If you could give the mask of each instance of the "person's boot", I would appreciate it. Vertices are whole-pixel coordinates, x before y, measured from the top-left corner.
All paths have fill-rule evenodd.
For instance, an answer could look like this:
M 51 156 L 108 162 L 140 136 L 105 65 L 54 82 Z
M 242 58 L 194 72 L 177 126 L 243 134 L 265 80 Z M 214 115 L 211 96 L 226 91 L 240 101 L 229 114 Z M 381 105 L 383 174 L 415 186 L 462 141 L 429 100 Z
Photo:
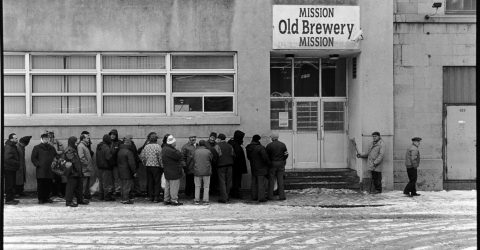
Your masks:
M 78 204 L 77 204 L 73 202 L 66 202 L 66 206 L 73 207 L 78 207 Z

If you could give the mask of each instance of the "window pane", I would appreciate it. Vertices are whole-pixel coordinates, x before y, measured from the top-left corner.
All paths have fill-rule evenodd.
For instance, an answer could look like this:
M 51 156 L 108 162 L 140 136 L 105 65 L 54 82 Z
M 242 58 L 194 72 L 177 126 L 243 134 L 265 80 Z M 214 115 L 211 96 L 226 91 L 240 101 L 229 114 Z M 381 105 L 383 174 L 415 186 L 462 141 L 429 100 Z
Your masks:
M 290 97 L 292 92 L 292 78 L 291 80 L 292 60 L 272 58 L 270 65 L 270 89 L 272 97 Z
M 53 96 L 45 97 L 38 97 L 34 96 L 32 105 L 34 114 L 76 114 L 80 113 L 84 114 L 89 113 L 96 113 L 96 98 L 92 96 L 80 97 L 75 96 L 63 97 L 51 97 Z
M 5 75 L 4 78 L 4 92 L 7 93 L 25 93 L 25 76 L 23 75 Z
M 205 112 L 229 112 L 233 111 L 233 97 L 204 97 L 204 102 Z
M 196 111 L 201 112 L 202 110 L 202 98 L 200 97 L 174 97 L 174 111 L 177 112 L 183 112 Z
M 172 56 L 172 69 L 234 69 L 234 65 L 233 56 L 183 56 L 178 55 L 176 56 Z
M 346 97 L 346 62 L 345 58 L 341 58 L 337 60 L 331 60 L 325 59 L 327 60 L 322 61 L 322 96 L 327 97 Z
M 172 77 L 172 85 L 173 92 L 234 92 L 234 77 L 231 75 L 178 75 Z
M 165 69 L 165 56 L 107 56 L 103 55 L 102 58 L 102 63 L 103 69 Z
M 165 113 L 165 96 L 103 96 L 103 112 L 106 113 Z
M 319 97 L 319 63 L 318 58 L 314 60 L 307 60 L 295 61 L 294 76 L 295 77 L 294 82 L 294 95 L 297 97 Z
M 443 102 L 446 103 L 455 104 L 453 103 L 459 104 L 476 103 L 476 66 L 443 66 Z
M 271 113 L 270 111 L 271 129 L 274 130 L 291 130 L 293 125 L 292 108 L 292 99 L 275 99 L 271 101 Z
M 324 130 L 327 131 L 344 131 L 345 117 L 344 102 L 325 102 L 324 104 L 323 102 L 324 114 Z
M 95 64 L 96 60 L 95 56 L 45 56 L 32 56 L 32 68 L 35 69 L 94 69 L 96 68 Z
M 25 97 L 12 97 L 6 96 L 8 97 L 4 97 L 4 113 L 7 114 L 25 114 L 26 106 L 25 101 Z
M 165 93 L 165 76 L 159 75 L 126 76 L 124 75 L 104 75 L 103 78 L 103 93 L 139 93 L 143 92 L 152 93 Z
M 54 76 L 34 75 L 32 79 L 32 92 L 35 93 L 96 93 L 96 76 L 92 75 L 87 75 L 77 76 L 73 75 L 63 76 Z
M 476 8 L 476 0 L 447 0 L 446 3 L 446 13 L 465 14 L 475 14 Z
M 316 131 L 318 127 L 318 103 L 316 102 L 297 102 L 297 129 L 300 131 Z
M 4 55 L 4 69 L 25 69 L 24 63 L 25 57 L 24 55 Z

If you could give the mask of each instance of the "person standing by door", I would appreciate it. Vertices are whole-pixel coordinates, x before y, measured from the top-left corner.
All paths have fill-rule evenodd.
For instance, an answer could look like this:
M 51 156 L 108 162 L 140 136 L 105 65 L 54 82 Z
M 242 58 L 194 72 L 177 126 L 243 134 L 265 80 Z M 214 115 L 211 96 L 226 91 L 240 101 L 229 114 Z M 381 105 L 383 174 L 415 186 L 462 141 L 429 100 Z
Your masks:
M 416 137 L 412 138 L 412 144 L 408 150 L 407 148 L 405 159 L 405 163 L 407 170 L 409 181 L 404 190 L 404 194 L 410 197 L 415 196 L 419 196 L 421 195 L 416 192 L 417 172 L 417 168 L 419 167 L 420 159 L 420 154 L 419 149 L 420 141 L 423 140 L 419 137 Z
M 372 192 L 370 184 L 369 192 L 373 194 L 380 193 L 382 192 L 382 164 L 385 152 L 385 143 L 381 138 L 379 132 L 373 132 L 372 135 L 373 139 L 372 143 L 369 144 L 367 153 L 363 154 L 357 154 L 357 158 L 367 158 L 367 167 L 369 171 L 371 171 L 372 180 L 375 190 Z
M 279 196 L 279 200 L 286 200 L 284 188 L 284 179 L 286 160 L 288 157 L 288 152 L 285 144 L 278 140 L 279 136 L 277 133 L 272 133 L 271 138 L 272 142 L 266 146 L 266 151 L 268 155 L 271 162 L 271 166 L 269 170 L 269 175 L 268 182 L 269 180 L 268 199 L 273 201 L 273 197 L 274 185 L 276 179 L 277 181 L 278 190 Z

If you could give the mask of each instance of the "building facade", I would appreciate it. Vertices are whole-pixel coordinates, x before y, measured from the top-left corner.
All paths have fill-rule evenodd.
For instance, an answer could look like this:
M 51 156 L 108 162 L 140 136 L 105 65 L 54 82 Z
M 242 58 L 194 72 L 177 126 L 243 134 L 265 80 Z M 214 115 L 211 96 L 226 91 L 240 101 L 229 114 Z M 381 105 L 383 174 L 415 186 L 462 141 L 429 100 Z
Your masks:
M 142 145 L 148 132 L 155 131 L 161 135 L 168 133 L 176 135 L 180 147 L 191 134 L 203 139 L 213 131 L 231 136 L 236 129 L 246 132 L 245 146 L 254 134 L 262 135 L 262 145 L 268 142 L 267 137 L 272 131 L 280 133 L 280 140 L 286 143 L 291 156 L 287 163 L 287 172 L 305 169 L 348 168 L 356 170 L 362 183 L 370 183 L 365 161 L 356 159 L 355 141 L 359 151 L 365 151 L 374 131 L 379 131 L 386 145 L 383 174 L 385 190 L 399 189 L 405 182 L 406 175 L 401 158 L 412 136 L 422 136 L 422 169 L 419 180 L 419 189 L 443 190 L 446 170 L 442 110 L 449 102 L 443 91 L 446 79 L 453 75 L 470 73 L 447 67 L 463 66 L 475 67 L 475 14 L 460 15 L 454 23 L 435 21 L 438 16 L 451 21 L 449 14 L 440 8 L 437 16 L 423 17 L 432 11 L 431 2 L 404 1 L 312 0 L 230 1 L 215 0 L 201 1 L 130 1 L 22 0 L 4 2 L 4 136 L 12 132 L 33 137 L 26 153 L 28 159 L 43 130 L 54 130 L 57 138 L 65 143 L 68 137 L 86 130 L 91 133 L 94 146 L 114 127 L 121 136 L 132 134 L 137 145 Z M 446 40 L 467 41 L 448 50 L 450 55 L 427 46 L 434 35 L 440 51 Z M 35 189 L 35 169 L 27 159 L 27 189 Z M 248 188 L 250 178 L 244 178 L 243 187 Z M 462 104 L 475 105 L 470 99 Z

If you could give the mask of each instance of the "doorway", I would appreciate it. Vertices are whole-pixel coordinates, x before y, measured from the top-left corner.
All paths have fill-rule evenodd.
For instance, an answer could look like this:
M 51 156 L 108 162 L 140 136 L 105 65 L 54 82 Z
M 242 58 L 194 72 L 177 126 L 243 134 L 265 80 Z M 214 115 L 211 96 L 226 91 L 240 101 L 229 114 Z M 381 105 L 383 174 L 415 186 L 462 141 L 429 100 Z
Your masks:
M 347 163 L 346 157 L 347 139 L 346 131 L 347 103 L 346 59 L 331 60 L 319 58 L 271 58 L 271 129 L 279 133 L 280 140 L 286 144 L 291 157 L 287 161 L 287 169 L 347 168 Z

